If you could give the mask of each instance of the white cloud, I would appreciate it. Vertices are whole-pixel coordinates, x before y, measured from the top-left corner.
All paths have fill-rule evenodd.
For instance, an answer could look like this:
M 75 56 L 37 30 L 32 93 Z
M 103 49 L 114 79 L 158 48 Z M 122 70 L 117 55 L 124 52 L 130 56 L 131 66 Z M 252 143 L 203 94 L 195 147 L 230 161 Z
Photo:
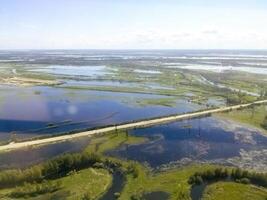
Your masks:
M 1 48 L 81 48 L 158 48 L 175 48 L 179 49 L 188 48 L 208 48 L 206 49 L 217 48 L 266 48 L 267 38 L 266 31 L 258 32 L 254 30 L 244 30 L 240 29 L 239 31 L 213 27 L 211 27 L 200 29 L 193 29 L 183 30 L 178 27 L 175 28 L 163 29 L 158 28 L 156 29 L 130 29 L 118 30 L 116 34 L 90 34 L 57 33 L 57 34 L 48 31 L 38 32 L 32 35 L 22 35 L 14 37 L 0 36 Z M 23 24 L 22 25 L 33 29 L 36 27 Z
M 217 30 L 205 30 L 201 32 L 204 34 L 209 34 L 214 35 L 219 34 L 219 31 Z

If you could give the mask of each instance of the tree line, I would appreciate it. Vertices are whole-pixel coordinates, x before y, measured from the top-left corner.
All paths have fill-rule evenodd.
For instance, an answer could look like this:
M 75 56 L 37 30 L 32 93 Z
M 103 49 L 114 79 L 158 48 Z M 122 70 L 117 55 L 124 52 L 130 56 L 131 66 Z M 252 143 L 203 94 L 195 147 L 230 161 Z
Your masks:
M 73 170 L 79 170 L 90 167 L 99 162 L 101 162 L 100 156 L 90 153 L 79 153 L 75 154 L 65 154 L 43 163 L 23 170 L 19 169 L 7 170 L 0 173 L 0 188 L 13 187 L 18 185 L 22 185 L 24 183 L 34 183 L 34 182 L 38 183 L 46 179 L 55 179 L 64 176 L 68 173 Z
M 69 173 L 73 171 L 77 171 L 91 167 L 98 168 L 102 168 L 107 169 L 112 174 L 115 170 L 123 174 L 132 174 L 133 178 L 137 178 L 139 175 L 139 170 L 137 162 L 130 162 L 128 165 L 124 166 L 120 163 L 108 158 L 104 158 L 97 154 L 93 153 L 84 152 L 81 153 L 64 154 L 38 165 L 33 166 L 26 169 L 16 169 L 8 170 L 0 172 L 0 189 L 4 188 L 20 186 L 27 183 L 40 183 L 46 180 L 51 180 L 66 176 Z
M 201 184 L 205 182 L 210 182 L 224 180 L 231 180 L 239 183 L 248 184 L 250 183 L 256 185 L 264 187 L 267 187 L 267 174 L 265 173 L 261 173 L 244 170 L 243 170 L 239 168 L 232 169 L 222 168 L 214 168 L 216 169 L 211 169 L 201 172 L 197 172 L 190 177 L 188 181 L 189 184 L 193 185 L 197 185 Z

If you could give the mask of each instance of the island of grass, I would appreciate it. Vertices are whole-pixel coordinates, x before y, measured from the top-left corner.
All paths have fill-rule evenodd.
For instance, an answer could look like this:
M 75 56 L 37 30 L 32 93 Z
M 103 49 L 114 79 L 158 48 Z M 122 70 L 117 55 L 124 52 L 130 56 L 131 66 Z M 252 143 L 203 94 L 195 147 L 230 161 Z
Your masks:
M 202 199 L 205 200 L 233 200 L 266 200 L 267 196 L 267 191 L 265 188 L 257 187 L 256 186 L 237 183 L 229 182 L 218 182 L 208 186 L 205 191 Z
M 67 176 L 53 180 L 49 181 L 43 181 L 40 183 L 25 183 L 15 188 L 2 189 L 0 192 L 0 198 L 8 200 L 15 199 L 43 200 L 52 199 L 64 199 L 73 200 L 86 198 L 91 199 L 96 199 L 102 195 L 112 184 L 112 176 L 107 170 L 103 169 L 88 168 L 80 171 L 74 171 L 70 172 Z

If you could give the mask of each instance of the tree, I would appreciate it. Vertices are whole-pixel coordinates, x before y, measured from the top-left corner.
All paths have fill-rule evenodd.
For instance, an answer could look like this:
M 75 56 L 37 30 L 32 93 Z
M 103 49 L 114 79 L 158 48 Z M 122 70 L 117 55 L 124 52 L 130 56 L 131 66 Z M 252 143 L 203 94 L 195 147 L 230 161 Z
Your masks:
M 236 104 L 240 104 L 241 102 L 240 97 L 237 95 L 233 94 L 229 94 L 226 99 L 227 104 L 232 105 Z
M 266 115 L 261 125 L 263 128 L 267 130 L 267 115 Z

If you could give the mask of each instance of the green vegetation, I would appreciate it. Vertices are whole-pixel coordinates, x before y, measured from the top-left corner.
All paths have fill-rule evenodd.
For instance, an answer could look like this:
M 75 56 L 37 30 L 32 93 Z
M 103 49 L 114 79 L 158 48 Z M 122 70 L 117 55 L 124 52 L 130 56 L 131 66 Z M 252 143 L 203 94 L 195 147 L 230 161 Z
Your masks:
M 267 113 L 262 123 L 261 124 L 262 127 L 266 130 L 267 130 Z
M 128 199 L 140 199 L 143 194 L 156 191 L 161 191 L 170 194 L 170 199 L 177 200 L 189 200 L 191 185 L 203 182 L 203 181 L 221 178 L 231 175 L 235 181 L 247 184 L 257 182 L 263 185 L 265 180 L 263 175 L 240 170 L 231 170 L 227 168 L 220 168 L 210 165 L 195 165 L 164 171 L 154 171 L 145 165 L 132 161 L 127 161 L 112 157 L 105 156 L 105 152 L 123 145 L 132 145 L 146 142 L 147 138 L 131 136 L 127 132 L 117 131 L 119 132 L 94 137 L 83 153 L 77 154 L 68 154 L 58 157 L 39 165 L 23 170 L 8 170 L 0 173 L 0 184 L 2 188 L 0 191 L 0 197 L 11 198 L 15 198 L 19 197 L 38 200 L 58 198 L 73 199 L 92 199 L 98 197 L 106 191 L 111 183 L 111 174 L 114 170 L 118 170 L 125 176 L 126 180 L 124 188 L 120 193 L 116 194 L 117 198 L 121 200 Z
M 190 194 L 191 186 L 207 180 L 219 180 L 230 176 L 236 181 L 244 184 L 255 183 L 263 186 L 267 185 L 266 175 L 258 173 L 253 173 L 238 169 L 222 168 L 212 165 L 193 165 L 181 168 L 177 168 L 169 170 L 162 170 L 154 171 L 144 164 L 132 161 L 123 160 L 116 158 L 107 156 L 103 153 L 123 145 L 132 145 L 147 142 L 147 138 L 133 136 L 126 132 L 119 131 L 117 132 L 93 137 L 87 148 L 81 154 L 68 154 L 58 157 L 39 165 L 23 170 L 11 170 L 0 172 L 0 184 L 2 188 L 0 191 L 0 196 L 7 199 L 20 197 L 32 200 L 57 199 L 94 199 L 102 195 L 109 187 L 112 179 L 110 174 L 117 170 L 123 174 L 126 180 L 123 190 L 119 193 L 114 194 L 119 200 L 131 199 L 142 199 L 143 194 L 151 192 L 161 191 L 170 194 L 170 200 L 190 200 Z M 46 187 L 51 184 L 51 191 Z M 213 191 L 215 196 L 217 191 Z M 253 186 L 246 185 L 248 188 Z
M 203 196 L 203 200 L 231 200 L 266 200 L 267 196 L 267 190 L 265 189 L 250 185 L 246 185 L 237 183 L 227 182 L 217 182 L 217 183 L 209 185 L 206 189 Z
M 61 85 L 57 87 L 68 89 L 79 90 L 95 90 L 99 91 L 122 92 L 130 93 L 153 94 L 164 95 L 172 97 L 177 97 L 186 98 L 198 104 L 206 105 L 209 98 L 218 97 L 223 98 L 230 104 L 234 104 L 250 102 L 257 100 L 257 98 L 242 91 L 252 92 L 260 94 L 264 89 L 262 88 L 264 84 L 259 86 L 258 90 L 254 91 L 250 90 L 256 83 L 251 85 L 247 91 L 244 86 L 240 87 L 241 83 L 248 84 L 244 81 L 242 81 L 242 76 L 231 76 L 231 78 L 228 82 L 224 82 L 213 77 L 219 77 L 217 73 L 209 72 L 198 72 L 189 70 L 165 68 L 159 66 L 153 69 L 162 72 L 157 74 L 136 73 L 135 69 L 146 69 L 144 65 L 140 67 L 126 63 L 123 66 L 117 65 L 109 67 L 116 69 L 112 71 L 114 73 L 107 74 L 97 80 L 102 81 L 117 81 L 123 83 L 119 87 L 116 85 L 90 85 L 90 81 L 87 85 Z M 157 101 L 156 100 L 141 102 L 141 105 L 153 104 L 154 105 L 173 106 L 173 101 L 172 101 L 162 99 Z M 250 75 L 250 79 L 257 82 L 258 75 Z M 226 87 L 225 88 L 217 87 L 216 83 L 222 84 Z M 239 84 L 231 80 L 235 80 L 237 80 L 233 78 L 238 78 Z M 208 80 L 206 81 L 201 80 L 204 76 Z M 210 84 L 209 81 L 215 82 L 215 84 Z M 233 74 L 240 74 L 237 72 Z M 235 92 L 239 90 L 241 92 Z M 132 83 L 128 85 L 127 83 Z
M 172 107 L 176 105 L 176 99 L 174 98 L 159 98 L 157 99 L 144 99 L 140 101 L 137 102 L 138 104 L 142 106 L 151 105 L 159 105 L 163 106 Z
M 267 189 L 267 174 L 263 173 L 252 172 L 245 170 L 244 170 L 237 168 L 231 169 L 225 168 L 219 167 L 221 168 L 215 168 L 200 172 L 197 172 L 189 178 L 188 183 L 192 185 L 202 184 L 204 182 L 208 182 L 222 180 L 228 179 L 239 183 L 247 184 L 251 183 L 262 187 L 266 187 Z
M 126 182 L 124 187 L 121 193 L 119 198 L 120 200 L 129 199 L 136 199 L 141 198 L 143 194 L 155 191 L 162 191 L 167 193 L 171 195 L 170 198 L 174 200 L 183 200 L 190 199 L 190 190 L 191 186 L 188 182 L 189 177 L 193 175 L 194 173 L 203 171 L 208 169 L 212 169 L 216 166 L 206 165 L 196 165 L 165 171 L 154 172 L 148 167 L 139 163 L 131 161 L 126 161 L 115 158 L 107 157 L 113 162 L 120 163 L 121 167 L 128 173 L 125 173 L 126 178 Z M 94 139 L 85 151 L 89 153 L 95 153 L 103 155 L 104 151 L 110 150 L 117 147 L 121 145 L 141 143 L 146 141 L 146 139 L 138 137 L 131 136 L 126 133 L 117 134 L 113 134 L 105 135 Z
M 221 117 L 225 118 L 228 118 L 235 121 L 251 125 L 261 129 L 265 129 L 265 133 L 267 133 L 266 123 L 266 117 L 267 109 L 266 105 L 263 105 L 259 106 L 251 106 L 251 107 L 239 110 L 234 110 L 230 112 L 224 113 L 218 113 L 215 115 Z
M 238 72 L 224 73 L 204 72 L 200 72 L 192 70 L 166 68 L 153 63 L 153 69 L 161 73 L 140 73 L 136 72 L 136 69 L 147 70 L 151 70 L 149 65 L 141 63 L 133 63 L 126 60 L 118 63 L 104 63 L 108 65 L 107 72 L 113 72 L 104 74 L 96 79 L 99 81 L 114 81 L 123 83 L 118 87 L 118 85 L 90 85 L 90 78 L 83 78 L 74 76 L 54 75 L 43 72 L 42 73 L 29 71 L 33 67 L 25 65 L 4 64 L 3 73 L 5 78 L 17 77 L 21 80 L 15 80 L 14 84 L 35 85 L 48 85 L 65 89 L 82 90 L 91 90 L 133 93 L 154 94 L 165 95 L 173 97 L 177 97 L 186 98 L 200 104 L 206 105 L 208 98 L 219 97 L 226 99 L 228 103 L 232 104 L 250 102 L 256 99 L 255 97 L 240 92 L 238 93 L 226 88 L 220 88 L 208 82 L 209 81 L 216 83 L 222 84 L 230 88 L 234 88 L 241 91 L 244 90 L 264 95 L 266 95 L 266 87 L 263 80 L 263 76 Z M 173 106 L 176 102 L 166 99 L 159 100 L 150 100 L 139 103 L 141 105 L 151 105 Z M 57 80 L 78 80 L 88 81 L 88 85 L 62 84 Z M 34 66 L 35 69 L 46 67 L 43 65 Z M 41 82 L 31 82 L 30 78 L 34 81 L 40 80 Z M 204 77 L 208 80 L 206 82 L 201 79 Z M 17 70 L 14 75 L 13 70 Z
M 102 152 L 116 147 L 123 143 L 128 144 L 140 143 L 145 141 L 144 138 L 128 136 L 128 133 L 120 132 L 94 138 L 91 144 L 83 153 L 71 154 L 67 154 L 57 157 L 46 162 L 23 170 L 17 169 L 4 171 L 0 172 L 0 184 L 1 188 L 0 193 L 0 197 L 7 198 L 22 198 L 53 199 L 68 197 L 65 199 L 94 199 L 105 192 L 111 183 L 111 175 L 108 173 L 118 170 L 126 174 L 132 174 L 133 177 L 137 177 L 138 173 L 135 162 L 130 162 L 124 165 L 114 159 L 110 159 L 101 155 Z M 101 140 L 103 144 L 95 154 L 94 152 L 97 145 Z
M 215 169 L 208 170 L 201 172 L 197 172 L 189 178 L 188 183 L 192 185 L 196 185 L 201 184 L 204 182 L 217 180 L 229 178 L 230 174 L 227 168 L 213 168 Z
M 257 100 L 257 98 L 252 96 L 247 95 L 243 93 L 240 93 L 240 92 L 236 94 L 229 94 L 225 95 L 226 101 L 227 104 L 230 105 L 234 105 L 246 103 L 252 102 Z
M 24 183 L 23 186 L 15 188 L 12 192 L 11 191 L 10 197 L 15 198 L 23 198 L 32 197 L 43 194 L 47 193 L 51 193 L 56 191 L 60 189 L 61 185 L 61 182 L 44 181 L 40 184 L 34 184 Z
M 201 73 L 204 77 L 213 82 L 218 83 L 231 87 L 238 89 L 243 90 L 260 94 L 264 91 L 266 91 L 267 87 L 266 75 L 256 74 L 243 72 L 235 71 L 228 71 L 230 72 L 219 73 L 207 72 L 203 72 Z
M 208 171 L 211 174 L 222 174 L 221 172 L 229 174 L 227 171 L 219 170 L 215 166 L 205 165 L 191 166 L 164 171 L 153 172 L 147 167 L 139 163 L 131 161 L 124 161 L 116 158 L 106 157 L 103 153 L 107 151 L 123 145 L 129 145 L 146 142 L 146 138 L 132 136 L 125 132 L 118 132 L 92 138 L 90 145 L 80 154 L 69 154 L 60 156 L 45 163 L 23 170 L 9 170 L 0 173 L 0 177 L 2 189 L 0 192 L 0 196 L 9 198 L 26 197 L 29 199 L 48 199 L 67 197 L 66 199 L 91 199 L 100 196 L 111 185 L 111 176 L 107 171 L 113 171 L 114 167 L 120 170 L 126 178 L 126 182 L 124 187 L 120 194 L 116 194 L 120 200 L 129 199 L 137 199 L 145 193 L 156 191 L 162 191 L 170 194 L 170 199 L 177 200 L 183 200 L 190 199 L 190 189 L 193 182 L 187 181 L 197 174 L 204 174 Z M 244 182 L 244 176 L 247 172 L 234 171 L 232 176 L 239 177 L 240 182 Z M 49 184 L 51 189 L 46 188 Z M 201 176 L 202 180 L 206 178 Z
M 108 171 L 104 169 L 88 168 L 77 172 L 73 171 L 66 176 L 55 180 L 45 181 L 38 183 L 31 183 L 33 184 L 26 183 L 19 187 L 11 188 L 0 190 L 0 198 L 8 200 L 8 199 L 25 198 L 31 200 L 36 200 L 59 199 L 65 199 L 72 200 L 81 199 L 86 196 L 89 199 L 94 199 L 102 195 L 107 189 L 111 185 L 112 177 Z
M 101 195 L 111 186 L 112 182 L 112 176 L 107 170 L 103 169 L 90 168 L 88 169 L 82 170 L 77 172 L 73 172 L 69 175 L 58 180 L 62 183 L 62 187 L 61 191 L 57 191 L 60 193 L 62 191 L 68 191 L 69 194 L 67 199 L 81 199 L 85 196 L 90 197 L 90 199 L 94 199 L 99 196 Z
M 138 164 L 139 174 L 136 178 L 132 176 L 128 175 L 126 184 L 121 194 L 121 200 L 127 199 L 131 199 L 131 197 L 138 196 L 142 196 L 142 194 L 151 192 L 156 191 L 162 191 L 170 194 L 170 200 L 190 200 L 190 190 L 191 186 L 187 181 L 191 175 L 197 172 L 205 170 L 214 168 L 214 166 L 206 165 L 195 165 L 182 168 L 179 168 L 171 170 L 159 172 L 152 172 L 143 166 Z
M 142 137 L 131 136 L 128 132 L 122 131 L 117 131 L 117 133 L 114 133 L 106 134 L 102 136 L 97 136 L 92 140 L 88 146 L 84 151 L 84 152 L 88 153 L 92 153 L 96 154 L 101 155 L 105 152 L 109 150 L 114 149 L 122 145 L 127 145 L 140 144 L 146 142 L 147 140 L 146 138 Z
M 82 153 L 72 154 L 66 154 L 52 159 L 46 162 L 24 169 L 14 169 L 0 172 L 0 199 L 27 199 L 34 200 L 57 199 L 81 199 L 85 200 L 98 198 L 110 187 L 112 180 L 112 173 L 117 172 L 122 173 L 126 180 L 123 190 L 119 193 L 113 194 L 120 200 L 133 200 L 142 199 L 143 194 L 156 191 L 162 191 L 170 194 L 170 200 L 189 200 L 191 186 L 205 182 L 223 180 L 228 178 L 236 182 L 230 183 L 221 182 L 208 186 L 204 196 L 204 200 L 221 199 L 245 199 L 266 200 L 267 193 L 265 189 L 250 185 L 253 184 L 267 187 L 267 178 L 265 174 L 248 172 L 240 169 L 222 168 L 211 165 L 194 165 L 168 170 L 153 170 L 147 165 L 132 161 L 107 156 L 105 152 L 121 146 L 133 145 L 148 142 L 147 138 L 131 136 L 128 132 L 119 131 L 114 133 L 93 137 L 89 145 Z M 267 92 L 267 82 L 266 75 L 253 74 L 234 71 L 219 73 L 163 67 L 163 63 L 177 62 L 177 60 L 167 59 L 117 59 L 83 62 L 81 58 L 68 60 L 54 60 L 49 57 L 46 61 L 42 59 L 42 63 L 53 64 L 57 61 L 61 64 L 86 65 L 108 65 L 108 73 L 98 77 L 94 77 L 96 81 L 111 81 L 122 82 L 119 86 L 115 84 L 91 85 L 92 77 L 80 76 L 54 75 L 47 73 L 32 72 L 31 69 L 39 69 L 46 66 L 38 64 L 1 63 L 0 83 L 11 84 L 21 86 L 47 85 L 60 88 L 73 100 L 77 98 L 83 102 L 103 97 L 97 96 L 88 98 L 81 90 L 89 90 L 134 93 L 165 95 L 157 98 L 143 97 L 137 100 L 131 97 L 127 99 L 127 103 L 141 106 L 156 105 L 172 107 L 176 105 L 178 98 L 182 98 L 194 103 L 209 107 L 208 102 L 210 98 L 218 97 L 230 105 L 244 103 L 266 98 Z M 229 118 L 244 123 L 250 124 L 256 127 L 267 130 L 267 123 L 266 106 L 253 106 L 243 110 L 235 110 L 231 112 L 217 114 L 217 116 Z M 76 125 L 84 122 L 73 122 L 68 120 L 60 123 L 49 123 L 42 130 L 57 128 L 63 125 Z M 135 69 L 144 70 L 152 69 L 161 73 L 138 73 Z M 88 81 L 88 85 L 73 84 L 68 80 L 77 81 Z M 41 91 L 34 89 L 31 95 L 45 96 Z M 186 65 L 193 62 L 184 58 L 181 64 Z M 18 98 L 29 98 L 28 94 L 20 93 Z M 249 93 L 258 93 L 260 97 L 249 95 Z M 62 84 L 57 80 L 64 80 L 69 84 Z M 8 101 L 2 96 L 0 102 Z M 1 89 L 3 94 L 7 89 Z M 117 100 L 118 96 L 112 97 Z M 110 119 L 112 115 L 106 117 Z
M 39 165 L 34 166 L 27 169 L 22 170 L 18 169 L 11 170 L 7 170 L 0 173 L 0 187 L 2 188 L 18 186 L 26 182 L 29 183 L 40 182 L 44 179 L 55 179 L 67 175 L 70 171 L 75 170 L 79 170 L 87 168 L 92 166 L 96 163 L 101 161 L 99 156 L 94 154 L 86 153 L 80 154 L 67 154 L 57 157 Z

